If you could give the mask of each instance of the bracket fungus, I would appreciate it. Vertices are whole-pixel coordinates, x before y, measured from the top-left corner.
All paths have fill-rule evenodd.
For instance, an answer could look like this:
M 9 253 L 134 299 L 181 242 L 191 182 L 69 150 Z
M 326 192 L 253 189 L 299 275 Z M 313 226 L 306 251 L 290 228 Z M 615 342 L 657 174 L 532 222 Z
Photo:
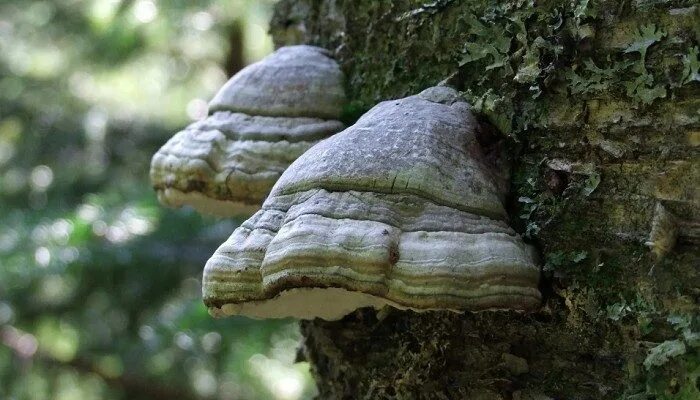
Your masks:
M 189 205 L 201 212 L 225 216 L 251 213 L 258 209 L 275 182 L 292 162 L 318 141 L 342 130 L 345 126 L 339 120 L 345 101 L 342 73 L 337 63 L 326 50 L 312 46 L 301 45 L 281 48 L 262 60 L 243 69 L 228 81 L 209 103 L 209 117 L 190 125 L 173 136 L 154 156 L 151 163 L 150 178 L 162 204 L 174 207 Z
M 495 309 L 532 310 L 540 305 L 539 274 L 534 252 L 509 226 L 502 200 L 504 194 L 496 172 L 487 164 L 476 136 L 477 123 L 468 106 L 454 90 L 446 87 L 433 87 L 415 96 L 380 103 L 346 130 L 320 142 L 295 161 L 276 183 L 261 210 L 237 228 L 206 264 L 203 281 L 204 300 L 213 316 L 238 314 L 258 318 L 288 317 L 338 319 L 360 307 L 381 308 L 387 304 L 400 309 L 470 311 Z

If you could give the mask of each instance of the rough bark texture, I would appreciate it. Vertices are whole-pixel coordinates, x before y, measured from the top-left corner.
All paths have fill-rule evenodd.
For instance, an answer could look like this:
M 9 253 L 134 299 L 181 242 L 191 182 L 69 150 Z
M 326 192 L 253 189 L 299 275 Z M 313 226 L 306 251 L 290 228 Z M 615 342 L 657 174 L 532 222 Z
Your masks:
M 456 1 L 286 0 L 277 4 L 271 30 L 277 44 L 308 43 L 334 50 L 348 78 L 348 91 L 352 104 L 345 114 L 357 115 L 381 100 L 406 96 L 446 80 L 460 91 L 508 141 L 513 167 L 511 221 L 541 250 L 545 301 L 541 310 L 530 315 L 502 312 L 468 314 L 359 311 L 338 322 L 303 322 L 304 355 L 312 364 L 322 398 L 617 399 L 700 399 L 699 254 L 698 250 L 700 109 L 699 49 L 700 11 L 696 1 L 652 0 L 620 1 Z M 657 257 L 647 246 L 655 213 L 657 229 L 652 239 Z

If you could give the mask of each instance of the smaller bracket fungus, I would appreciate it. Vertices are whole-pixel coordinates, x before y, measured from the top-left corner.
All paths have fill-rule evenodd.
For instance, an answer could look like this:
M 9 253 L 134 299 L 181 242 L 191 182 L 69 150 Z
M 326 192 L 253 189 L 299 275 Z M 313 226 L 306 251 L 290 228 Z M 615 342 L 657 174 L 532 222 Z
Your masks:
M 345 101 L 342 73 L 336 61 L 323 48 L 301 45 L 281 48 L 259 62 L 246 67 L 229 80 L 209 103 L 209 117 L 192 124 L 176 134 L 154 155 L 151 163 L 150 178 L 161 203 L 174 207 L 189 205 L 201 212 L 224 216 L 239 214 L 252 214 L 260 205 L 284 170 L 298 157 L 320 140 L 342 130 L 345 126 L 339 121 Z
M 259 212 L 242 224 L 206 263 L 203 281 L 204 300 L 213 316 L 240 314 L 257 318 L 284 317 L 338 319 L 360 307 L 383 308 L 386 304 L 400 309 L 470 311 L 496 309 L 533 310 L 542 302 L 538 287 L 540 271 L 533 250 L 509 227 L 502 199 L 504 194 L 497 174 L 487 163 L 476 136 L 477 124 L 468 104 L 448 87 L 433 87 L 415 96 L 380 103 L 346 130 L 317 144 L 294 162 L 276 184 Z

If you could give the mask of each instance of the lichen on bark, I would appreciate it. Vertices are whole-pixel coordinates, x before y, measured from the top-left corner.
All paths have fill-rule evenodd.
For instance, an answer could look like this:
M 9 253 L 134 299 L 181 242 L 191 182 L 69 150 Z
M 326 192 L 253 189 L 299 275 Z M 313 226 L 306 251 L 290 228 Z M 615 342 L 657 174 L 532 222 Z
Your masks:
M 322 398 L 627 399 L 695 399 L 700 397 L 700 284 L 697 224 L 700 219 L 698 146 L 700 142 L 700 86 L 698 52 L 700 28 L 700 8 L 695 1 L 640 0 L 625 2 L 584 0 L 562 1 L 402 1 L 284 0 L 277 4 L 271 30 L 277 45 L 304 42 L 333 50 L 346 74 L 350 104 L 345 111 L 349 119 L 383 100 L 404 97 L 444 81 L 462 91 L 485 121 L 498 128 L 508 143 L 513 167 L 510 207 L 511 220 L 542 252 L 545 303 L 539 312 L 528 315 L 500 312 L 457 315 L 452 313 L 358 312 L 339 322 L 303 322 L 305 357 L 312 363 Z M 660 259 L 645 247 L 658 203 L 684 223 L 673 250 Z

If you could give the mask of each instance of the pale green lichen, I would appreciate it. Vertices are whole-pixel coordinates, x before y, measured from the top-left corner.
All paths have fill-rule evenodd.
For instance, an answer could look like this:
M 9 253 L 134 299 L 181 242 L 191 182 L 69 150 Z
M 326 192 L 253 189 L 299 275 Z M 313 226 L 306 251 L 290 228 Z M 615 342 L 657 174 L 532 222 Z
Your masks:
M 685 354 L 687 350 L 684 342 L 680 340 L 669 340 L 671 341 L 666 341 L 650 349 L 643 364 L 648 369 L 655 367 L 661 366 L 668 362 L 672 358 Z
M 651 104 L 656 98 L 662 98 L 666 96 L 666 89 L 663 84 L 655 85 L 654 78 L 649 72 L 646 67 L 647 52 L 650 46 L 658 42 L 666 36 L 666 33 L 653 24 L 641 26 L 639 32 L 634 36 L 634 40 L 624 51 L 624 53 L 639 53 L 640 57 L 631 67 L 631 71 L 636 74 L 635 78 L 625 83 L 626 92 L 628 96 L 642 102 L 644 104 Z
M 646 55 L 648 48 L 659 41 L 666 36 L 666 33 L 653 24 L 649 24 L 641 27 L 638 33 L 634 35 L 634 40 L 624 51 L 624 53 L 638 52 L 641 56 L 640 63 L 641 67 L 644 67 L 644 63 L 646 60 Z
M 582 71 L 578 72 L 571 70 L 567 71 L 566 76 L 572 94 L 588 94 L 610 89 L 616 82 L 620 73 L 633 64 L 630 62 L 611 62 L 609 55 L 603 67 L 599 67 L 592 59 L 584 60 Z
M 682 83 L 687 84 L 695 81 L 696 82 L 700 81 L 700 59 L 699 57 L 700 51 L 697 46 L 693 46 L 695 47 L 690 48 L 688 54 L 683 56 L 683 64 L 684 66 Z
M 463 54 L 459 62 L 460 67 L 472 62 L 486 58 L 489 63 L 485 66 L 485 70 L 490 70 L 504 67 L 504 75 L 510 75 L 513 71 L 508 64 L 510 47 L 512 38 L 508 35 L 497 25 L 485 24 L 478 20 L 474 15 L 471 14 L 465 17 L 465 21 L 469 27 L 470 31 L 475 33 L 476 37 L 474 41 L 464 43 Z

